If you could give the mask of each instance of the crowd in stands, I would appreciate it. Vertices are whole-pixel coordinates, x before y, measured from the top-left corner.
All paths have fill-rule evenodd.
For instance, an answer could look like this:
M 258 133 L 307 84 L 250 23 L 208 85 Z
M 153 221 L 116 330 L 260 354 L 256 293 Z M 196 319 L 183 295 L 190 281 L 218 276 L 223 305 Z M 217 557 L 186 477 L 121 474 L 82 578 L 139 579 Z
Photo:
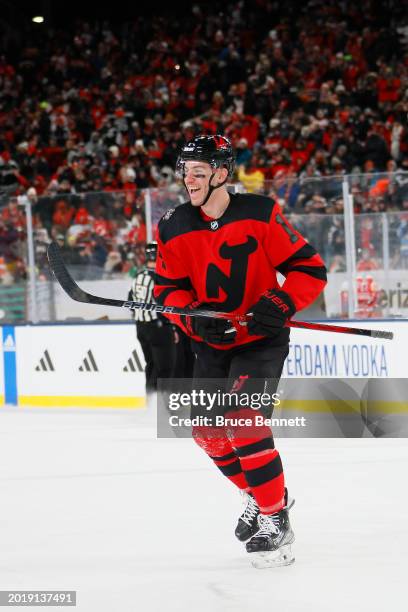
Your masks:
M 344 174 L 363 175 L 352 182 L 355 211 L 363 212 L 408 211 L 408 24 L 402 2 L 366 0 L 356 4 L 334 0 L 308 0 L 302 4 L 269 0 L 240 0 L 233 2 L 193 3 L 180 14 L 158 15 L 148 20 L 141 16 L 122 24 L 79 22 L 60 31 L 33 25 L 19 35 L 7 33 L 2 37 L 0 63 L 0 208 L 0 255 L 5 263 L 13 261 L 12 278 L 18 281 L 24 274 L 24 225 L 18 201 L 25 197 L 32 199 L 39 257 L 49 239 L 59 239 L 72 263 L 86 262 L 88 268 L 108 273 L 131 271 L 143 261 L 138 245 L 146 238 L 142 189 L 162 190 L 180 200 L 182 187 L 175 185 L 174 166 L 180 145 L 198 133 L 221 133 L 230 138 L 238 154 L 235 178 L 248 190 L 272 195 L 301 224 L 300 213 L 331 215 L 327 231 L 334 244 L 325 248 L 330 266 L 336 268 L 344 239 L 341 222 L 331 216 L 343 214 L 341 178 Z M 399 215 L 394 232 L 397 241 L 407 241 L 406 217 Z M 360 246 L 372 256 L 377 246 L 372 242 Z

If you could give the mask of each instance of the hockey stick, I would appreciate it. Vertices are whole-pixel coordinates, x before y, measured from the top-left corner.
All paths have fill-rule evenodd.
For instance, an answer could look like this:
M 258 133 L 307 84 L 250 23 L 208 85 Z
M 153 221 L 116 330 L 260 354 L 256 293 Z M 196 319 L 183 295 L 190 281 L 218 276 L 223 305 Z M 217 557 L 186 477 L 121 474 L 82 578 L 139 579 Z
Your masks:
M 126 308 L 134 310 L 154 311 L 160 313 L 193 316 L 201 316 L 222 319 L 227 319 L 233 322 L 237 322 L 243 325 L 250 319 L 250 315 L 239 315 L 202 309 L 191 310 L 174 306 L 162 306 L 158 304 L 133 301 L 124 301 L 116 299 L 95 296 L 84 291 L 78 286 L 69 273 L 62 258 L 59 246 L 55 242 L 48 246 L 47 253 L 50 266 L 58 282 L 71 299 L 79 302 L 100 305 Z M 315 330 L 367 336 L 375 338 L 388 339 L 393 339 L 393 332 L 323 324 L 318 323 L 295 321 L 290 320 L 285 325 L 289 327 Z

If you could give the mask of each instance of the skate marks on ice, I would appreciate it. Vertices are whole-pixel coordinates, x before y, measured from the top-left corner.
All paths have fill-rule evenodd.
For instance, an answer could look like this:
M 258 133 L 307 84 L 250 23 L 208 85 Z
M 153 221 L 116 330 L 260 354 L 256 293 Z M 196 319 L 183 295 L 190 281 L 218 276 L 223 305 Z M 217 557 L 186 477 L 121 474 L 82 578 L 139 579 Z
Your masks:
M 147 425 L 138 424 L 130 414 L 41 414 L 32 412 L 22 415 L 0 413 L 0 478 L 0 534 L 0 579 L 4 589 L 78 589 L 78 612 L 160 612 L 264 612 L 266 606 L 284 612 L 345 612 L 382 612 L 387 609 L 404 609 L 406 575 L 405 553 L 408 547 L 408 528 L 406 520 L 407 491 L 404 487 L 408 450 L 404 440 L 379 439 L 353 440 L 279 440 L 279 447 L 285 466 L 289 493 L 297 498 L 290 517 L 296 541 L 292 548 L 297 560 L 293 565 L 262 571 L 253 569 L 243 544 L 237 541 L 233 532 L 241 509 L 240 497 L 191 440 L 155 440 L 146 435 Z

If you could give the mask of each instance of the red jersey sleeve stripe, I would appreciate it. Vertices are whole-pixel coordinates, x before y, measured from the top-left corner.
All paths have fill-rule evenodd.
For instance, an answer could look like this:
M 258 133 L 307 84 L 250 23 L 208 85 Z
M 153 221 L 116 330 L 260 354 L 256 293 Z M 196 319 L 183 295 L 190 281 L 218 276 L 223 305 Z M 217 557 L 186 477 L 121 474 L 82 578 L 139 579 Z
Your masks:
M 291 270 L 281 288 L 284 291 L 290 296 L 297 310 L 298 311 L 310 305 L 315 300 L 325 287 L 326 281 L 304 273 L 300 271 Z

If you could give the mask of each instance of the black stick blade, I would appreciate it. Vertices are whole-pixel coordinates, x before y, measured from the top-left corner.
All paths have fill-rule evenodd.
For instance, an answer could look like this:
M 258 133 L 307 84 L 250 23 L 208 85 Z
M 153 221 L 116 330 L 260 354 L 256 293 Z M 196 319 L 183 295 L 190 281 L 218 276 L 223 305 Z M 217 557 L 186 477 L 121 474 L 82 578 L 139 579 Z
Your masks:
M 62 288 L 71 299 L 79 302 L 110 306 L 118 306 L 122 307 L 124 303 L 123 301 L 95 296 L 92 295 L 82 290 L 76 283 L 68 271 L 61 256 L 61 251 L 58 245 L 54 241 L 48 246 L 47 253 L 48 259 L 51 269 Z
M 80 288 L 75 282 L 69 273 L 63 261 L 59 246 L 54 242 L 47 247 L 47 256 L 51 269 L 57 280 L 66 293 L 73 299 L 80 302 L 89 302 L 87 294 L 83 291 Z

